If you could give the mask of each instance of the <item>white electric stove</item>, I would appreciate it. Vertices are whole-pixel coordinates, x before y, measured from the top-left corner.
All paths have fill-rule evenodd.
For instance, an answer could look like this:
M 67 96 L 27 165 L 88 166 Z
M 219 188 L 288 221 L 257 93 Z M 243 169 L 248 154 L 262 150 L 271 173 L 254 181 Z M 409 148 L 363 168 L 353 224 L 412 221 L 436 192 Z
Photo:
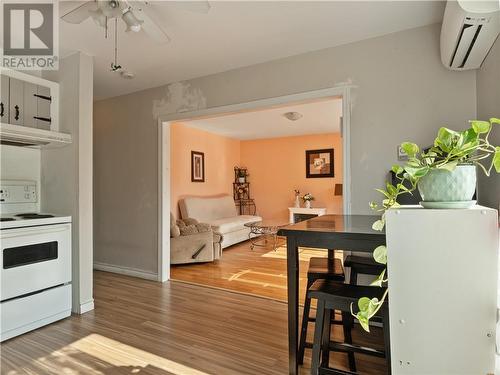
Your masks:
M 32 181 L 10 181 L 2 180 L 0 184 L 0 207 L 2 211 L 0 218 L 0 324 L 0 342 L 71 315 L 71 217 L 42 213 L 35 211 L 39 204 L 36 183 Z M 26 211 L 27 207 L 34 210 Z

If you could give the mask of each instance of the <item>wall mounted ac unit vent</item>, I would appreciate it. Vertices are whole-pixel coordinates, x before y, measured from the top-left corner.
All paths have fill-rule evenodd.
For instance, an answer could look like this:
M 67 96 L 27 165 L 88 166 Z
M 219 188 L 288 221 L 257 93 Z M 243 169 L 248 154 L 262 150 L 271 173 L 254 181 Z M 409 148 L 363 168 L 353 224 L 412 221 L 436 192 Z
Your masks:
M 441 39 L 440 43 L 442 63 L 448 68 L 454 70 L 461 70 L 476 69 L 480 67 L 498 36 L 500 32 L 500 2 L 497 0 L 491 1 L 471 1 L 449 0 L 446 5 L 441 32 Z

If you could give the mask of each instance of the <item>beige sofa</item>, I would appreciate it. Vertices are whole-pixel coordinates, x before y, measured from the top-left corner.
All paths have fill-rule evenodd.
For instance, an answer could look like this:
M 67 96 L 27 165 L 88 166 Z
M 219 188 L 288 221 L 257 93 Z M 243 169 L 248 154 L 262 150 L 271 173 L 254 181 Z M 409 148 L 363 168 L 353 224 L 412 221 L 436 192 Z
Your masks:
M 221 233 L 223 237 L 222 249 L 232 245 L 249 239 L 250 229 L 244 226 L 244 224 L 263 220 L 260 216 L 252 215 L 238 215 L 236 207 L 232 196 L 226 195 L 218 197 L 188 197 L 180 200 L 179 204 L 182 218 L 193 218 L 201 222 L 210 224 L 215 232 Z
M 191 263 L 210 262 L 219 259 L 222 254 L 221 242 L 223 237 L 220 233 L 214 232 L 209 224 L 200 223 L 196 220 L 192 219 L 178 220 L 176 222 L 171 213 L 170 238 L 170 254 L 171 264 L 184 264 Z

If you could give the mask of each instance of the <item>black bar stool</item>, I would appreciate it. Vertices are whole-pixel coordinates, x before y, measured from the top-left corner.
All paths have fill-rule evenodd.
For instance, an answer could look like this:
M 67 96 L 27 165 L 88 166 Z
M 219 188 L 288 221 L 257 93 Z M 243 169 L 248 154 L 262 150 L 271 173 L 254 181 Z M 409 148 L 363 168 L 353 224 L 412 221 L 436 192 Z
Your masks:
M 385 268 L 385 265 L 378 263 L 371 257 L 367 257 L 352 255 L 348 255 L 344 261 L 344 266 L 350 268 L 350 279 L 349 283 L 352 285 L 357 285 L 358 279 L 358 275 L 361 274 L 379 276 Z M 348 332 L 346 336 L 346 340 L 351 340 L 345 342 L 352 342 L 350 331 L 354 326 L 354 318 L 348 313 L 344 318 L 349 325 Z M 355 371 L 356 367 L 354 355 L 354 352 L 349 352 L 348 355 L 349 365 L 351 370 Z M 382 323 L 381 317 L 377 316 L 372 319 L 375 322 Z M 346 325 L 344 325 L 344 330 L 347 330 Z
M 307 291 L 316 280 L 332 280 L 340 282 L 344 282 L 345 278 L 344 271 L 340 259 L 335 259 L 333 255 L 333 250 L 329 250 L 329 258 L 324 258 L 314 257 L 310 258 L 308 271 L 307 274 Z M 308 323 L 316 320 L 315 318 L 310 316 L 311 299 L 306 290 L 306 296 L 304 304 L 300 338 L 298 356 L 298 363 L 303 364 L 305 349 L 308 348 L 312 348 L 312 343 L 307 342 Z M 342 324 L 339 320 L 336 324 Z
M 350 353 L 357 353 L 370 355 L 385 358 L 387 363 L 388 372 L 390 375 L 390 354 L 389 317 L 387 305 L 387 300 L 377 314 L 383 319 L 384 346 L 384 350 L 380 350 L 353 344 L 350 336 L 351 328 L 347 318 L 350 314 L 351 304 L 357 305 L 358 299 L 362 297 L 376 298 L 381 299 L 384 292 L 385 288 L 345 284 L 328 280 L 316 280 L 307 292 L 310 299 L 314 298 L 318 300 L 311 369 L 311 375 L 348 374 L 355 374 L 356 369 L 352 367 L 350 362 L 350 371 L 335 369 L 329 367 L 329 355 L 330 351 L 338 351 Z M 336 310 L 342 311 L 344 326 L 344 342 L 335 342 L 330 340 L 331 324 L 331 313 Z
M 373 258 L 369 257 L 365 257 L 353 255 L 348 255 L 344 261 L 344 267 L 349 267 L 351 271 L 350 276 L 350 284 L 357 285 L 358 274 L 372 275 L 376 276 L 380 275 L 385 268 L 385 266 L 381 264 L 376 262 Z

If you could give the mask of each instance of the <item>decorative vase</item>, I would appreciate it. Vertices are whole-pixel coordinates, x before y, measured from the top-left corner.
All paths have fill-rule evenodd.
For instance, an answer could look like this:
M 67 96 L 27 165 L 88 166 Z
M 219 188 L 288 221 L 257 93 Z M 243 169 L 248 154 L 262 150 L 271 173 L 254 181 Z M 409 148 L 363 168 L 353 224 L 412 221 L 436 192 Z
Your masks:
M 309 200 L 305 201 L 305 208 L 306 208 L 310 209 L 311 207 L 311 202 L 312 201 Z
M 295 199 L 294 207 L 296 208 L 300 208 L 300 197 L 298 196 L 296 196 Z
M 476 203 L 472 200 L 476 187 L 476 167 L 473 165 L 459 165 L 452 171 L 441 169 L 432 170 L 425 176 L 418 181 L 418 189 L 423 200 L 422 205 L 429 208 L 466 208 Z
M 238 182 L 241 183 L 245 183 L 246 181 L 245 177 L 238 177 Z

